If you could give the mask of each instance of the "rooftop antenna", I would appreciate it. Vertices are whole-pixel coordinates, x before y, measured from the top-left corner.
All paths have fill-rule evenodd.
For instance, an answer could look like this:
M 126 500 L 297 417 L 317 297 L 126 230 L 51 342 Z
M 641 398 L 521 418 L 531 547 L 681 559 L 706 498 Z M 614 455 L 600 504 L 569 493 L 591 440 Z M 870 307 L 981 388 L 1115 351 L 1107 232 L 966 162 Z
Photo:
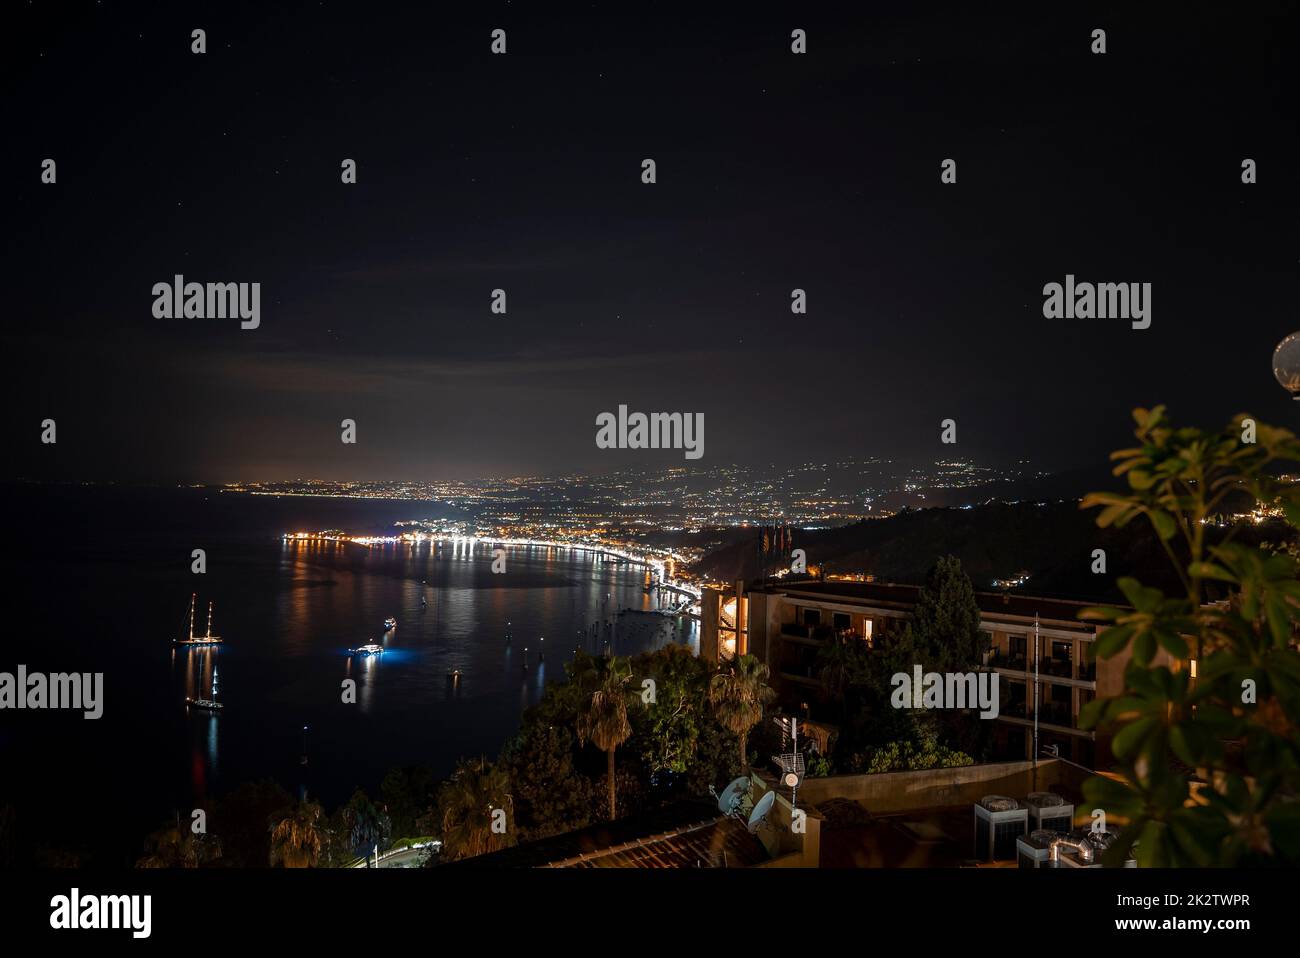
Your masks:
M 781 783 L 791 789 L 791 798 L 792 812 L 795 805 L 797 790 L 806 774 L 806 767 L 804 756 L 798 751 L 797 724 L 797 718 L 791 717 L 790 721 L 791 733 L 791 752 L 772 757 L 774 761 L 781 769 Z
M 1036 771 L 1038 765 L 1039 743 L 1039 699 L 1040 695 L 1039 672 L 1039 617 L 1036 611 L 1034 623 L 1034 700 L 1033 704 L 1034 710 L 1033 733 L 1033 766 Z

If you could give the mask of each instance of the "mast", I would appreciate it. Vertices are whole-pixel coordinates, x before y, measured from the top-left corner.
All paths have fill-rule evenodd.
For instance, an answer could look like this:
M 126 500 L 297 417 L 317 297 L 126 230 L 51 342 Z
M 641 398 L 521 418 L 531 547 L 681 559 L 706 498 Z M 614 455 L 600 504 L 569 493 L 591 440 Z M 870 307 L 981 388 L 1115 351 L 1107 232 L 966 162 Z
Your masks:
M 212 636 L 212 628 L 213 600 L 210 600 L 208 613 L 207 630 L 206 640 L 211 642 Z
M 192 593 L 191 602 L 189 613 L 189 634 L 188 638 L 191 643 L 194 637 L 193 629 L 196 598 L 196 593 Z

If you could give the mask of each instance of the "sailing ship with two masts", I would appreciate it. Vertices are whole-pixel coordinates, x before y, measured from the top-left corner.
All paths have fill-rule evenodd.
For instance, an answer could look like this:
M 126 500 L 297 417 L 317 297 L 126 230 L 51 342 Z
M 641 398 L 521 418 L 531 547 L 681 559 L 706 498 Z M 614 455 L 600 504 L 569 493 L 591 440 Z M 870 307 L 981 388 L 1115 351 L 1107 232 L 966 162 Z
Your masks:
M 174 644 L 181 645 L 213 645 L 222 643 L 222 637 L 212 634 L 213 602 L 209 602 L 206 634 L 197 636 L 194 633 L 194 621 L 197 595 L 192 593 L 188 614 L 188 633 L 186 637 L 178 637 L 173 640 Z

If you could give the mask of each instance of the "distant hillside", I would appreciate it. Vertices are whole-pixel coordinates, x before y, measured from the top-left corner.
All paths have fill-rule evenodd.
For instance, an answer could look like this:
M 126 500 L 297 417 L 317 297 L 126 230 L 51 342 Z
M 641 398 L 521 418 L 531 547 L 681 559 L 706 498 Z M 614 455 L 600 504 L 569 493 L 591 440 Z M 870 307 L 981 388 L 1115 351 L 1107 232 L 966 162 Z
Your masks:
M 1032 578 L 1017 592 L 1089 600 L 1121 600 L 1113 582 L 1128 574 L 1172 592 L 1180 588 L 1163 551 L 1145 521 L 1135 521 L 1122 530 L 1096 528 L 1096 510 L 1081 511 L 1075 501 L 1044 503 L 992 504 L 966 508 L 923 509 L 828 530 L 794 531 L 793 547 L 806 549 L 809 565 L 823 565 L 825 572 L 864 572 L 886 582 L 920 583 L 938 556 L 951 553 L 961 560 L 977 589 L 991 589 L 993 580 L 1027 570 Z M 727 546 L 705 556 L 695 567 L 702 574 L 718 580 L 759 577 L 758 530 L 745 541 Z M 1286 526 L 1243 529 L 1242 541 L 1279 540 L 1290 537 Z M 1107 575 L 1090 572 L 1094 548 L 1106 550 Z
M 899 490 L 879 494 L 874 498 L 878 508 L 890 510 L 951 507 L 982 505 L 992 502 L 1033 502 L 1075 500 L 1089 491 L 1115 485 L 1108 463 L 1097 466 L 1082 467 L 1056 473 L 1048 473 L 968 486 L 941 487 L 932 485 L 910 492 Z

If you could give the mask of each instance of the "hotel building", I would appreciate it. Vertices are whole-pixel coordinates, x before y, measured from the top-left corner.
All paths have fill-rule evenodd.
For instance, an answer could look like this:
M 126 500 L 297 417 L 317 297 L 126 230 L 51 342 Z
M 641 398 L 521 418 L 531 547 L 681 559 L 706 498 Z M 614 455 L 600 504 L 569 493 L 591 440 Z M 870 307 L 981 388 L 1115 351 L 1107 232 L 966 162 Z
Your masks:
M 999 756 L 1011 759 L 1033 759 L 1034 687 L 1037 668 L 1039 747 L 1092 769 L 1110 765 L 1109 738 L 1078 725 L 1079 710 L 1096 697 L 1120 695 L 1128 653 L 1095 662 L 1089 652 L 1104 624 L 1080 621 L 1077 614 L 1090 603 L 999 593 L 975 593 L 981 613 L 980 627 L 990 639 L 983 666 L 1001 676 L 999 712 L 994 736 Z M 818 651 L 833 639 L 844 636 L 880 649 L 907 624 L 918 596 L 917 586 L 860 582 L 806 581 L 736 582 L 733 588 L 703 590 L 700 655 L 712 661 L 723 661 L 738 653 L 753 655 L 768 665 L 780 702 L 793 712 L 808 702 L 816 719 L 816 693 L 821 687 L 817 665 Z M 1165 664 L 1176 670 L 1186 665 L 1172 660 L 1162 651 L 1154 664 Z M 1035 649 L 1035 616 L 1038 639 Z

